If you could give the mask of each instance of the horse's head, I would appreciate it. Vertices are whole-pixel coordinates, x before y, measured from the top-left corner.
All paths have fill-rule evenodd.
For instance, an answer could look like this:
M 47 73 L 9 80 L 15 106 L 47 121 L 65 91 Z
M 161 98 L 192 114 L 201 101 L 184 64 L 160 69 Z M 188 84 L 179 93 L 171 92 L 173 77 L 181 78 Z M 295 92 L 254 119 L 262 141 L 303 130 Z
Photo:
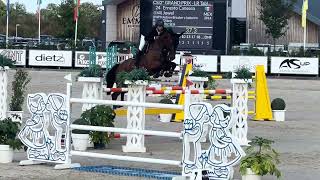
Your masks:
M 167 55 L 169 61 L 171 61 L 175 59 L 175 56 L 177 48 L 179 44 L 179 40 L 180 36 L 185 32 L 178 34 L 174 33 L 173 31 L 169 30 L 170 31 L 166 31 L 163 35 L 159 37 L 160 45 L 161 43 L 163 53 Z

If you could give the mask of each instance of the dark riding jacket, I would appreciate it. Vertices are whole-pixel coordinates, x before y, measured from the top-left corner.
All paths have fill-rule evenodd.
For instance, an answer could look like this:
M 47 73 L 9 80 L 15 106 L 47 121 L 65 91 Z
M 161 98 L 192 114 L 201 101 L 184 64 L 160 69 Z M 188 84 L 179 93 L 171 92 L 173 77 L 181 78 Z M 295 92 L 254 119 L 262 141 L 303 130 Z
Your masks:
M 168 30 L 165 28 L 164 28 L 162 33 L 160 35 L 158 32 L 156 28 L 156 26 L 154 26 L 149 34 L 145 37 L 145 41 L 147 41 L 149 43 L 153 42 L 155 38 L 155 37 L 160 36 L 166 31 Z

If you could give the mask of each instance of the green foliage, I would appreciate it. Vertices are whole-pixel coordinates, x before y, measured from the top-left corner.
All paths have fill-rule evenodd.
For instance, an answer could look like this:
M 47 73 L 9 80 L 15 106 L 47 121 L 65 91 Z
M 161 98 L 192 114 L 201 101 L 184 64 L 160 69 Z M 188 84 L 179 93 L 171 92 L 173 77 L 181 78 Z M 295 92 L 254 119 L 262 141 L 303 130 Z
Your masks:
M 12 92 L 13 92 L 10 104 L 8 105 L 11 107 L 9 107 L 11 111 L 22 111 L 22 105 L 23 105 L 26 92 L 27 85 L 30 83 L 31 79 L 31 78 L 28 73 L 28 72 L 22 69 L 18 69 L 15 74 L 14 76 L 14 80 L 12 83 Z
M 134 82 L 139 80 L 150 81 L 151 79 L 146 69 L 140 68 L 133 69 L 130 73 L 124 72 L 118 73 L 116 78 L 116 82 L 121 85 L 123 86 L 126 80 L 134 83 Z
M 17 134 L 18 134 L 20 130 L 19 131 L 20 123 L 18 122 L 12 122 L 12 120 L 11 118 L 7 118 L 3 120 L 0 120 L 0 144 L 4 145 L 8 145 L 13 149 L 21 149 L 23 145 L 19 139 L 17 138 Z
M 208 86 L 207 85 L 208 89 L 216 89 L 217 88 L 217 84 L 215 79 L 214 79 L 210 76 L 209 75 Z
M 6 66 L 10 67 L 14 67 L 14 64 L 15 62 L 8 58 L 2 55 L 0 55 L 0 66 L 2 67 Z
M 315 51 L 309 50 L 309 49 L 305 51 L 303 47 L 298 48 L 300 49 L 291 52 L 290 55 L 292 57 L 317 57 L 320 55 Z M 320 52 L 320 51 L 318 52 L 319 54 Z
M 259 9 L 260 13 L 260 15 L 259 19 L 264 22 L 264 23 L 266 27 L 266 34 L 272 37 L 275 45 L 275 41 L 286 34 L 287 30 L 288 21 L 292 14 L 293 6 L 296 1 L 296 0 L 281 1 L 277 0 L 260 0 L 260 2 L 261 8 Z
M 270 56 L 280 56 L 284 57 L 288 56 L 287 52 L 284 52 L 283 49 L 282 49 L 275 51 L 271 51 L 267 52 L 267 55 Z
M 232 77 L 232 72 L 228 72 L 224 74 L 223 73 L 223 78 L 226 79 L 231 79 Z
M 205 84 L 207 87 L 207 88 L 211 89 L 215 89 L 217 87 L 216 82 L 208 73 L 199 69 L 194 69 L 192 74 L 189 76 L 200 77 L 206 77 L 208 78 L 208 82 L 205 82 Z
M 95 126 L 110 127 L 114 127 L 114 120 L 116 115 L 112 108 L 109 106 L 102 105 L 98 105 L 86 111 L 81 114 L 81 119 L 90 122 L 90 125 Z M 97 143 L 105 144 L 110 142 L 110 137 L 108 133 L 106 132 L 99 132 L 93 131 L 89 134 L 92 141 L 92 142 Z
M 173 104 L 173 103 L 170 99 L 164 98 L 165 99 L 161 99 L 159 103 L 166 104 Z
M 264 52 L 255 47 L 251 45 L 249 48 L 249 49 L 242 50 L 241 51 L 239 47 L 233 48 L 231 50 L 230 55 L 237 55 L 252 56 L 264 56 Z
M 81 77 L 103 77 L 103 71 L 100 65 L 93 65 L 90 67 L 86 68 L 82 70 L 78 76 Z
M 273 100 L 271 104 L 272 111 L 273 110 L 285 110 L 286 105 L 284 100 L 280 98 L 277 98 Z
M 79 118 L 80 119 L 76 119 L 73 123 L 73 124 L 82 125 L 90 125 L 90 122 L 85 119 Z M 72 130 L 72 133 L 77 134 L 89 134 L 89 131 L 85 130 L 81 130 L 76 129 Z
M 240 171 L 241 175 L 245 175 L 247 170 L 247 168 L 250 168 L 255 174 L 263 176 L 268 174 L 273 175 L 274 175 L 278 178 L 282 177 L 281 176 L 281 172 L 277 169 L 276 165 L 280 163 L 279 156 L 279 155 L 271 146 L 272 143 L 274 143 L 273 141 L 259 137 L 255 137 L 250 144 L 251 146 L 246 149 L 246 151 L 247 155 L 241 160 L 240 167 Z
M 199 69 L 194 69 L 192 74 L 189 76 L 200 77 L 209 77 L 209 74 L 206 72 Z
M 235 72 L 235 74 L 236 74 L 234 78 L 239 79 L 252 79 L 252 72 L 251 74 L 250 69 L 244 66 L 240 66 L 242 67 L 237 68 Z
M 228 53 L 231 55 L 241 55 L 241 52 L 239 47 L 235 48 L 232 48 L 230 52 Z
M 124 71 L 119 73 L 116 75 L 116 82 L 119 87 L 125 87 L 125 84 L 124 83 L 126 79 L 126 77 L 128 74 L 128 73 Z

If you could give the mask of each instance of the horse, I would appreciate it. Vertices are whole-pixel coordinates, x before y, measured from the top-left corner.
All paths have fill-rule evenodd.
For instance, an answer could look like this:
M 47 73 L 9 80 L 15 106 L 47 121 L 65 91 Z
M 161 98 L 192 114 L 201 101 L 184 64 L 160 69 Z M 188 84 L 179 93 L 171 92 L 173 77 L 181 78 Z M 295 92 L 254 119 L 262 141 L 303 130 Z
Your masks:
M 140 56 L 140 58 L 137 63 L 135 58 L 131 58 L 126 60 L 119 64 L 114 65 L 108 72 L 106 76 L 107 88 L 112 88 L 114 83 L 116 82 L 116 78 L 118 73 L 123 72 L 129 72 L 136 68 L 142 68 L 146 69 L 150 76 L 158 77 L 164 73 L 162 72 L 169 71 L 169 72 L 165 74 L 168 77 L 172 76 L 174 70 L 176 66 L 176 63 L 172 62 L 175 58 L 176 51 L 179 43 L 179 38 L 184 32 L 177 34 L 169 30 L 164 32 L 161 36 L 156 39 L 150 44 L 146 53 Z M 124 101 L 124 93 L 113 93 L 112 96 L 112 100 L 116 100 L 119 95 L 121 94 L 121 100 Z

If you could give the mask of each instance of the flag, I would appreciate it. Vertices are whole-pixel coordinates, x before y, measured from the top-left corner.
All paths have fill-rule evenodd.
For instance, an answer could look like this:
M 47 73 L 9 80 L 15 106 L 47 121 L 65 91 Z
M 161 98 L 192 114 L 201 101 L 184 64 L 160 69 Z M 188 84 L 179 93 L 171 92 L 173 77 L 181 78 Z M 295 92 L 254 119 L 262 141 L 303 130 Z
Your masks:
M 304 0 L 302 10 L 302 27 L 305 28 L 307 23 L 307 16 L 308 4 L 308 0 Z
M 74 12 L 74 21 L 77 21 L 79 16 L 79 10 L 80 4 L 80 0 L 74 0 L 75 5 Z
M 42 0 L 37 0 L 38 9 L 37 10 L 36 15 L 39 20 L 40 18 L 40 14 L 41 8 Z
M 7 3 L 5 3 L 5 0 L 3 0 L 6 5 L 6 14 L 8 18 L 9 16 L 9 9 L 10 11 L 9 7 L 10 9 L 10 0 L 7 0 Z

